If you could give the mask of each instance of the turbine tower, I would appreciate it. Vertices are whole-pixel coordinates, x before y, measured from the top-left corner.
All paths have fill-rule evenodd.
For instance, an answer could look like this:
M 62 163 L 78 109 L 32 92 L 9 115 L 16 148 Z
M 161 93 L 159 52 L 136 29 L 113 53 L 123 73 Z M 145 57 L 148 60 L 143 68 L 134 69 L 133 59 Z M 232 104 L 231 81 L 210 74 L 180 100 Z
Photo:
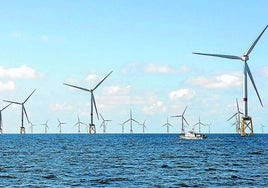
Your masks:
M 97 117 L 99 120 L 98 113 L 96 103 L 93 92 L 94 92 L 94 90 L 98 88 L 101 83 L 114 71 L 111 71 L 108 75 L 103 78 L 93 89 L 89 89 L 80 87 L 73 85 L 64 83 L 64 85 L 65 85 L 78 89 L 83 90 L 89 92 L 90 92 L 91 98 L 91 111 L 90 115 L 91 117 L 91 121 L 89 125 L 89 132 L 90 134 L 94 134 L 96 133 L 96 129 L 95 125 L 93 121 L 93 106 L 94 106 Z
M 44 125 L 45 129 L 45 134 L 47 134 L 47 129 L 49 128 L 48 125 L 48 120 L 46 121 L 47 122 L 41 125 Z
M 33 127 L 37 125 L 33 124 L 30 120 L 29 122 L 30 126 L 31 134 L 33 134 Z
M 241 124 L 240 119 L 240 115 L 242 115 L 244 114 L 240 111 L 238 101 L 236 97 L 236 102 L 237 112 L 230 117 L 227 121 L 228 121 L 234 118 L 235 116 L 236 118 L 236 120 L 234 124 L 236 125 L 236 132 L 240 134 L 240 122 Z
M 133 131 L 133 122 L 137 122 L 135 123 L 140 124 L 139 122 L 132 118 L 132 110 L 130 110 L 130 118 L 121 124 L 123 125 L 128 122 L 130 121 L 130 132 L 132 135 Z
M 193 52 L 193 54 L 201 55 L 212 56 L 217 57 L 230 59 L 241 60 L 243 63 L 243 95 L 244 111 L 243 113 L 240 131 L 240 135 L 243 136 L 249 135 L 253 135 L 253 128 L 252 119 L 248 114 L 248 90 L 247 77 L 248 75 L 250 79 L 258 97 L 260 102 L 261 106 L 263 106 L 261 99 L 256 86 L 252 75 L 248 65 L 247 62 L 249 60 L 249 56 L 251 52 L 265 31 L 267 29 L 268 25 L 267 25 L 260 34 L 250 47 L 245 53 L 245 54 L 241 56 L 229 55 L 214 54 L 202 53 L 197 53 Z M 247 130 L 248 128 L 248 132 Z
M 143 120 L 145 121 L 141 124 L 139 124 L 143 126 L 143 133 L 145 133 L 145 131 L 146 125 L 145 127 L 146 120 Z
M 186 106 L 182 114 L 183 115 L 170 116 L 173 117 L 181 117 L 181 134 L 185 134 L 184 122 L 188 125 L 189 125 L 187 121 L 184 116 L 186 110 L 188 106 Z
M 25 134 L 24 119 L 24 113 L 26 117 L 28 122 L 29 122 L 29 119 L 25 108 L 24 105 L 36 90 L 36 88 L 22 103 L 13 101 L 5 100 L 3 101 L 8 102 L 19 105 L 21 105 L 22 108 L 21 117 L 22 115 L 21 120 L 20 134 Z
M 105 135 L 106 131 L 106 122 L 113 121 L 111 120 L 105 120 L 101 114 L 98 115 L 100 115 L 102 120 L 103 120 L 100 126 L 101 127 L 103 127 L 103 132 Z
M 58 119 L 58 123 L 59 123 L 57 128 L 59 128 L 59 132 L 62 133 L 62 131 L 61 127 L 63 124 L 67 124 L 62 122 Z
M 192 126 L 198 125 L 199 129 L 199 133 L 201 133 L 201 125 L 206 126 L 206 124 L 202 123 L 200 119 L 200 115 L 199 117 L 199 121 L 195 124 Z
M 80 128 L 81 124 L 86 125 L 88 125 L 80 121 L 80 119 L 78 115 L 78 120 L 76 124 L 73 126 L 78 126 L 78 133 L 82 132 L 80 130 Z
M 2 127 L 3 127 L 2 116 L 2 111 L 6 109 L 6 108 L 12 104 L 11 102 L 10 104 L 9 104 L 0 110 L 0 134 L 4 133 L 3 132 Z
M 167 122 L 162 126 L 166 126 L 167 128 L 167 133 L 169 133 L 169 127 L 172 126 L 169 122 L 167 117 Z

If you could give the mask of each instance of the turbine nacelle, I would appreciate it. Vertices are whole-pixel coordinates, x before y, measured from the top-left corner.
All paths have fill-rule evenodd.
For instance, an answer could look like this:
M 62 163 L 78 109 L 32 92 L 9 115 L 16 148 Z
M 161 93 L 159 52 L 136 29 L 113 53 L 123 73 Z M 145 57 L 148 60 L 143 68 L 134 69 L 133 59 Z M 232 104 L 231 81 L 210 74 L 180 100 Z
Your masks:
M 241 59 L 243 60 L 241 61 L 245 61 L 245 62 L 249 60 L 249 56 L 247 55 L 243 55 Z

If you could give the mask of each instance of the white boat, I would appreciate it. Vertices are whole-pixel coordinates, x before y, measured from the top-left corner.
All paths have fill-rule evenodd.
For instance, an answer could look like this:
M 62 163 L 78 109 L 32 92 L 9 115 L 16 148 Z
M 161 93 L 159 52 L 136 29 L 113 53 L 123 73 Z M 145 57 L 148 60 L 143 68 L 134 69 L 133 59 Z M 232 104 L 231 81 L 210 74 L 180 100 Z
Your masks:
M 208 137 L 204 134 L 198 133 L 196 133 L 192 130 L 190 131 L 189 131 L 186 133 L 178 135 L 180 136 L 180 139 L 205 139 Z

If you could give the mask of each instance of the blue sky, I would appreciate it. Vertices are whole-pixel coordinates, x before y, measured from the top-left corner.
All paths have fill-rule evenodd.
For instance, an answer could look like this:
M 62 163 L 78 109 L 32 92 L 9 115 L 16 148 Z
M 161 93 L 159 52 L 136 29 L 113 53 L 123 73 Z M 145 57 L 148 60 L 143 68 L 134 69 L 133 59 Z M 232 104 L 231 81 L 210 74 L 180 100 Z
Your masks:
M 181 114 L 187 104 L 189 106 L 184 116 L 191 125 L 196 124 L 200 115 L 202 123 L 211 123 L 211 132 L 224 133 L 233 133 L 235 129 L 227 119 L 235 113 L 235 101 L 237 97 L 242 109 L 242 62 L 194 55 L 191 52 L 203 52 L 238 55 L 242 55 L 268 23 L 267 12 L 268 3 L 264 1 L 213 1 L 209 0 L 201 1 L 181 0 L 175 1 L 138 1 L 115 1 L 10 1 L 2 2 L 0 10 L 0 108 L 8 104 L 1 100 L 23 101 L 35 88 L 36 91 L 25 105 L 30 119 L 36 126 L 33 132 L 44 133 L 44 126 L 40 125 L 48 120 L 49 128 L 48 132 L 53 133 L 60 132 L 57 128 L 57 118 L 66 123 L 62 128 L 63 133 L 77 132 L 75 125 L 79 114 L 81 121 L 88 123 L 90 110 L 90 94 L 83 91 L 72 89 L 62 84 L 67 83 L 87 88 L 92 88 L 113 69 L 113 73 L 94 92 L 99 112 L 107 119 L 112 119 L 108 123 L 106 133 L 121 133 L 121 123 L 128 119 L 130 109 L 132 109 L 134 118 L 142 123 L 146 119 L 146 132 L 155 133 L 162 133 L 166 131 L 164 125 L 168 116 L 171 124 L 170 133 L 176 133 L 180 132 L 180 120 L 169 116 Z M 252 117 L 256 132 L 261 132 L 261 125 L 267 125 L 267 92 L 268 68 L 267 61 L 268 31 L 266 31 L 250 55 L 249 65 L 265 107 L 261 107 L 251 84 L 249 82 L 249 113 Z M 19 133 L 21 114 L 20 106 L 13 105 L 2 112 L 5 133 Z M 134 133 L 142 133 L 142 126 L 133 124 Z M 98 133 L 103 132 L 100 127 L 101 121 L 94 118 Z M 202 132 L 207 132 L 209 127 L 201 127 Z M 125 125 L 125 131 L 129 133 L 129 125 Z M 30 132 L 29 125 L 26 123 L 26 131 Z M 82 132 L 86 132 L 86 128 L 82 126 Z

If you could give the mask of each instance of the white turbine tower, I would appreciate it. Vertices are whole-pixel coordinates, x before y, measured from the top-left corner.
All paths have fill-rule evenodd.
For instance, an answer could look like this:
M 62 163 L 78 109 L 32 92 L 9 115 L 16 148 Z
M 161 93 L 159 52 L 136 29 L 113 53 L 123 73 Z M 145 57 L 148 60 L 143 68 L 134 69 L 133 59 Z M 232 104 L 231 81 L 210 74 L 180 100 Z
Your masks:
M 114 71 L 111 71 L 108 75 L 103 78 L 93 89 L 89 89 L 80 87 L 73 85 L 64 83 L 64 85 L 65 85 L 78 89 L 83 90 L 89 92 L 90 92 L 91 98 L 91 111 L 90 115 L 91 117 L 91 121 L 89 125 L 89 133 L 92 134 L 92 133 L 94 134 L 96 133 L 96 129 L 95 125 L 93 121 L 93 106 L 94 106 L 97 117 L 99 119 L 96 103 L 95 98 L 93 93 L 95 89 L 97 89 L 102 82 Z
M 248 90 L 247 77 L 248 75 L 250 79 L 258 97 L 261 104 L 263 106 L 261 99 L 256 86 L 252 75 L 248 65 L 247 62 L 249 60 L 249 56 L 251 52 L 265 31 L 267 29 L 268 25 L 267 25 L 260 34 L 250 47 L 245 53 L 245 54 L 241 56 L 229 55 L 213 54 L 203 53 L 199 53 L 193 52 L 193 54 L 211 56 L 223 58 L 239 60 L 243 61 L 243 93 L 244 111 L 244 115 L 242 116 L 242 120 L 241 124 L 240 133 L 241 136 L 252 135 L 253 133 L 253 129 L 252 120 L 250 116 L 248 116 Z M 249 131 L 247 134 L 246 130 L 248 127 Z
M 169 127 L 172 126 L 169 122 L 167 117 L 167 122 L 162 126 L 166 126 L 167 128 L 167 133 L 169 133 Z
M 186 110 L 188 106 L 186 106 L 182 114 L 183 115 L 179 115 L 171 116 L 172 117 L 181 117 L 181 134 L 185 134 L 185 127 L 184 129 L 185 125 L 184 127 L 184 122 L 188 125 L 189 125 L 187 121 L 184 116 Z

